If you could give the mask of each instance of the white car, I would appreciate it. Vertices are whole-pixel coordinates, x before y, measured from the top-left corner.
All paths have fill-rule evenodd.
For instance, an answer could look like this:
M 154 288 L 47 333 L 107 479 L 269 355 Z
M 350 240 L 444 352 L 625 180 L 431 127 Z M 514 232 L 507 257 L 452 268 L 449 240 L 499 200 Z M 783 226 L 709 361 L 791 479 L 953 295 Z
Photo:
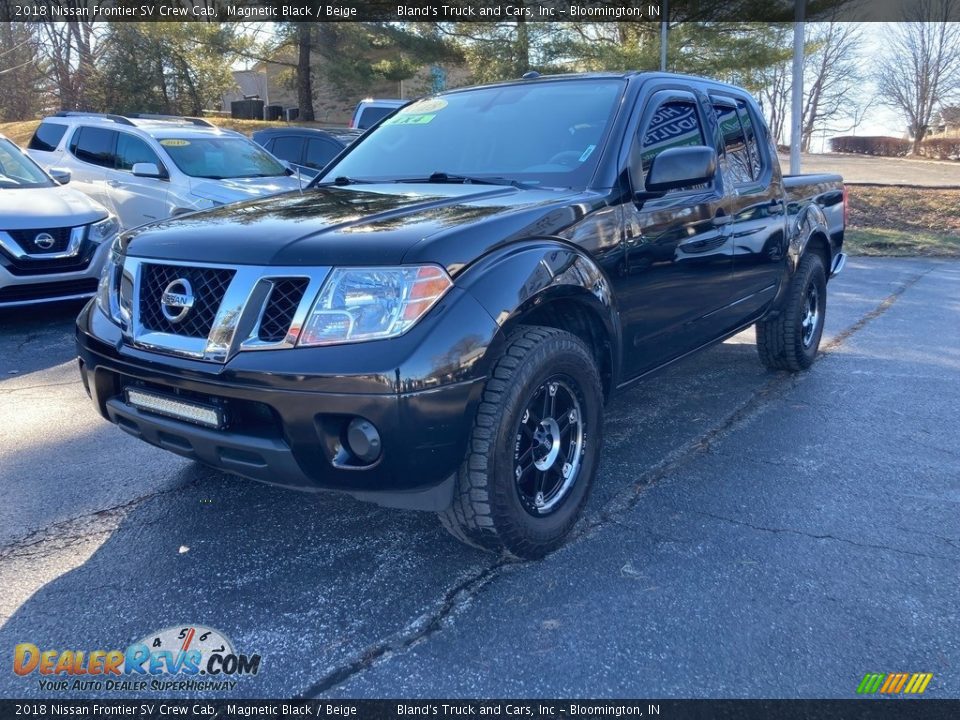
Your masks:
M 28 153 L 42 165 L 70 170 L 77 188 L 115 212 L 124 230 L 171 216 L 224 204 L 298 189 L 308 181 L 298 178 L 288 167 L 245 136 L 232 131 L 220 129 L 201 119 L 160 116 L 129 117 L 73 112 L 62 112 L 42 120 L 29 144 Z
M 40 302 L 85 298 L 95 294 L 102 269 L 119 227 L 118 220 L 101 205 L 80 192 L 65 186 L 70 179 L 69 171 L 57 170 L 48 174 L 8 139 L 0 134 L 0 307 L 25 305 Z

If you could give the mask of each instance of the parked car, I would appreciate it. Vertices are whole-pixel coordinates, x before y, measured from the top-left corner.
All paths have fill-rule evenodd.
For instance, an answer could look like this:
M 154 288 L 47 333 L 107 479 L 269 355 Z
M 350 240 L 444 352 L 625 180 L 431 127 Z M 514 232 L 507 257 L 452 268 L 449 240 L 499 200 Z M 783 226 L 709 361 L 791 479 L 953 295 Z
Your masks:
M 129 228 L 175 215 L 242 200 L 299 189 L 300 183 L 291 170 L 242 134 L 217 128 L 203 119 L 160 116 L 129 117 L 71 112 L 62 112 L 42 120 L 29 144 L 28 153 L 41 164 L 69 169 L 76 187 L 115 212 L 124 228 Z
M 783 177 L 760 108 L 738 87 L 693 77 L 658 73 L 601 73 L 528 79 L 443 93 L 411 104 L 356 141 L 306 192 L 198 213 L 124 234 L 118 239 L 102 291 L 79 317 L 77 335 L 82 375 L 99 413 L 139 439 L 239 475 L 303 490 L 331 489 L 390 506 L 435 510 L 454 537 L 489 550 L 537 558 L 563 542 L 585 502 L 600 460 L 604 399 L 673 362 L 756 324 L 759 359 L 771 369 L 798 371 L 809 367 L 817 354 L 827 306 L 827 282 L 844 267 L 844 192 L 839 175 Z
M 8 139 L 0 134 L 0 307 L 82 298 L 94 295 L 111 244 L 120 228 L 117 219 L 102 206 L 76 190 L 64 186 L 70 181 L 69 171 L 58 170 L 48 174 Z
M 410 102 L 409 100 L 395 99 L 377 99 L 367 98 L 358 103 L 349 127 L 364 130 L 369 129 L 399 108 Z
M 299 171 L 304 178 L 312 179 L 348 145 L 361 135 L 362 131 L 345 128 L 322 129 L 292 126 L 262 129 L 252 133 L 252 139 L 277 158 L 288 163 L 295 171 Z

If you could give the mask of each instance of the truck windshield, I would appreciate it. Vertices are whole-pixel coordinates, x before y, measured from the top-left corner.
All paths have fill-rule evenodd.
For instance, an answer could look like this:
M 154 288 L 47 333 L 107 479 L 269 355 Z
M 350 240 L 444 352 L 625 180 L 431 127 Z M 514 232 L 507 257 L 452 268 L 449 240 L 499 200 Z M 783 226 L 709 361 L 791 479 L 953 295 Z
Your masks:
M 193 138 L 163 138 L 158 141 L 175 165 L 184 173 L 192 177 L 216 179 L 267 177 L 287 175 L 286 167 L 250 140 L 240 137 L 218 138 Z
M 7 139 L 0 139 L 0 188 L 6 189 L 19 188 L 31 188 L 50 187 L 54 184 L 40 168 L 22 153 L 17 146 Z
M 379 125 L 317 182 L 411 181 L 435 178 L 488 178 L 554 187 L 585 187 L 595 169 L 607 129 L 625 86 L 619 79 L 586 79 L 527 83 L 474 89 L 425 98 L 409 105 Z

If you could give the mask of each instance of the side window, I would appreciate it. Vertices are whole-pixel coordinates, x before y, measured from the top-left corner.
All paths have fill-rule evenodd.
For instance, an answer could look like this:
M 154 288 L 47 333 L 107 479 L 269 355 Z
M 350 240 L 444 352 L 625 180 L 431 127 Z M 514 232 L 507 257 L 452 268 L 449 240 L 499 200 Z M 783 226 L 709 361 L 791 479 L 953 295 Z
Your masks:
M 341 148 L 334 143 L 325 139 L 315 138 L 309 140 L 305 158 L 304 165 L 310 168 L 319 170 L 326 166 L 339 152 Z
M 51 152 L 55 150 L 67 129 L 67 126 L 50 122 L 42 122 L 37 128 L 27 148 L 40 151 Z
M 274 140 L 271 153 L 282 160 L 300 164 L 303 152 L 304 140 L 298 137 L 282 136 Z
M 729 179 L 734 185 L 741 185 L 749 183 L 754 179 L 751 157 L 738 112 L 732 105 L 721 105 L 717 104 L 714 108 L 724 141 L 724 151 L 727 158 L 727 163 Z
M 743 127 L 745 140 L 750 156 L 752 175 L 754 180 L 758 179 L 762 173 L 762 167 L 764 160 L 764 156 L 760 153 L 760 149 L 753 126 L 751 115 L 746 105 L 743 101 L 738 100 L 737 105 L 741 123 Z
M 705 145 L 704 135 L 696 105 L 691 101 L 669 101 L 660 106 L 642 131 L 641 155 L 644 175 L 648 172 L 652 160 L 662 151 L 673 147 Z
M 368 129 L 393 112 L 397 108 L 389 107 L 368 106 L 362 110 L 357 126 L 359 129 Z
M 111 168 L 115 168 L 115 148 L 117 136 L 116 131 L 93 127 L 80 127 L 73 135 L 70 145 L 70 152 L 81 161 L 100 166 Z
M 122 132 L 118 134 L 117 149 L 117 169 L 130 171 L 135 163 L 153 163 L 161 170 L 163 166 L 156 153 L 140 138 Z

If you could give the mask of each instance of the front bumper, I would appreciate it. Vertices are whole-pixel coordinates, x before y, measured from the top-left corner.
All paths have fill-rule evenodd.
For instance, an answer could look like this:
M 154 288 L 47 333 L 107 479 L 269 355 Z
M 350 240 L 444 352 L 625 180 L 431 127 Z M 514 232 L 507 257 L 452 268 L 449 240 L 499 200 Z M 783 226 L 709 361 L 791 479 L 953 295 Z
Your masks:
M 57 267 L 58 263 L 51 263 L 50 269 L 39 269 L 26 274 L 22 270 L 18 273 L 13 271 L 0 262 L 0 307 L 12 307 L 42 303 L 88 298 L 95 294 L 100 276 L 108 255 L 111 241 L 108 240 L 92 248 L 87 258 L 79 258 L 76 264 L 80 266 L 76 269 L 63 270 Z M 71 267 L 74 263 L 66 262 L 63 267 Z
M 99 412 L 126 432 L 163 449 L 254 480 L 307 491 L 332 490 L 392 507 L 440 511 L 449 505 L 453 490 L 453 476 L 464 457 L 472 421 L 485 381 L 480 352 L 470 354 L 476 361 L 437 366 L 436 328 L 423 327 L 395 340 L 333 347 L 240 353 L 225 365 L 150 353 L 122 344 L 119 331 L 91 301 L 78 318 L 77 337 L 80 367 L 84 382 Z M 221 407 L 228 420 L 225 429 L 211 429 L 141 410 L 127 403 L 124 391 L 131 387 Z M 433 322 L 448 328 L 444 345 L 454 348 L 468 338 L 479 347 L 488 345 L 496 338 L 496 323 L 465 293 Z M 342 464 L 346 424 L 359 416 L 376 426 L 383 442 L 379 459 L 366 466 Z

